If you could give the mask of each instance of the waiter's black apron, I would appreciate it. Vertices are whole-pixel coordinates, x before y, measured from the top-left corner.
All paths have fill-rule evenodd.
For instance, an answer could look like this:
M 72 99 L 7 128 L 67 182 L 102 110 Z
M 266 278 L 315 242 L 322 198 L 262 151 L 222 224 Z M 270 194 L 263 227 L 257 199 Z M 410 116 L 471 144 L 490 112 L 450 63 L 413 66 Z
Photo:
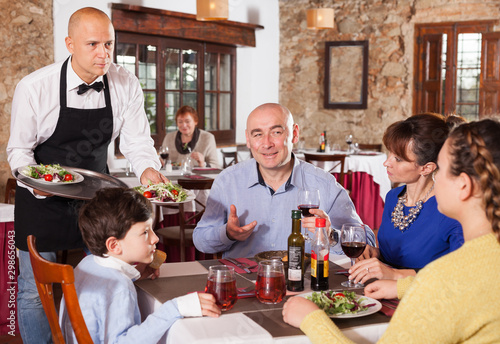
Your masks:
M 106 107 L 97 109 L 76 109 L 67 107 L 66 90 L 66 75 L 68 60 L 64 62 L 61 70 L 60 85 L 60 109 L 59 118 L 54 132 L 49 139 L 36 147 L 34 151 L 34 156 L 37 163 L 51 164 L 88 169 L 96 172 L 105 173 L 107 169 L 107 149 L 112 137 L 113 125 L 113 118 L 107 76 L 103 76 Z M 83 247 L 83 241 L 77 223 L 78 209 L 83 202 L 62 197 L 54 196 L 43 199 L 36 199 L 27 189 L 17 186 L 15 204 L 15 221 L 16 245 L 19 249 L 27 251 L 27 236 L 31 234 L 35 235 L 37 240 L 37 247 L 39 251 L 53 251 Z

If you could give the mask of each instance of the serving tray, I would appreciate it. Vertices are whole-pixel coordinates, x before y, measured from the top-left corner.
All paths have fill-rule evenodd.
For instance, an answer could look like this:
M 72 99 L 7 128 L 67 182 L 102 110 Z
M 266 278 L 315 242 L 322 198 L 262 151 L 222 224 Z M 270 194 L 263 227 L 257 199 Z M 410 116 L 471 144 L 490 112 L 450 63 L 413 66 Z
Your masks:
M 84 178 L 82 182 L 75 184 L 68 185 L 68 184 L 61 185 L 61 183 L 44 184 L 38 183 L 31 178 L 23 175 L 17 171 L 14 173 L 14 177 L 22 183 L 32 188 L 58 196 L 80 200 L 89 200 L 93 198 L 97 190 L 108 187 L 123 187 L 128 188 L 127 184 L 112 176 L 84 169 L 64 166 L 61 167 L 66 168 L 81 174 Z

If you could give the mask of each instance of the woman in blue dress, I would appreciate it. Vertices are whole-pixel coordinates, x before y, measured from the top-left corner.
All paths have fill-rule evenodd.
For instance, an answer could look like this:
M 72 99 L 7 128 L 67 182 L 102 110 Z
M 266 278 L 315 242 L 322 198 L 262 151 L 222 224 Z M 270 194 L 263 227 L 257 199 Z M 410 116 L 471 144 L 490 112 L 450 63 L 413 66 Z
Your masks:
M 363 255 L 359 257 L 357 262 L 350 270 L 350 279 L 362 283 L 370 279 L 397 279 L 412 275 L 432 261 L 460 247 L 464 241 L 461 225 L 455 220 L 449 218 L 438 211 L 434 191 L 434 175 L 438 154 L 448 135 L 451 126 L 456 124 L 457 116 L 444 117 L 434 113 L 426 113 L 412 116 L 403 121 L 396 122 L 389 126 L 384 134 L 383 142 L 389 152 L 387 159 L 384 163 L 390 180 L 394 183 L 405 184 L 391 190 L 386 197 L 382 221 L 378 233 L 378 248 L 367 245 Z

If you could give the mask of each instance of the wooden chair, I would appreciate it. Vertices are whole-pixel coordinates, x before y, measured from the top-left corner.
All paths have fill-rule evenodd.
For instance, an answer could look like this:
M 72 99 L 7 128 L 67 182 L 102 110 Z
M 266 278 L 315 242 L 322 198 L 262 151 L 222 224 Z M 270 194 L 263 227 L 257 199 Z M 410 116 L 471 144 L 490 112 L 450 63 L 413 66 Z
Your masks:
M 178 207 L 179 211 L 179 226 L 171 226 L 160 228 L 156 231 L 156 234 L 162 237 L 165 243 L 168 242 L 177 242 L 180 248 L 180 258 L 183 263 L 186 259 L 186 247 L 194 246 L 192 239 L 192 235 L 197 223 L 201 218 L 205 209 L 205 205 L 197 199 L 195 199 L 195 203 L 201 207 L 201 210 L 197 211 L 192 215 L 188 217 L 185 211 L 184 202 L 178 205 L 168 206 L 165 207 Z M 210 178 L 204 179 L 179 179 L 178 184 L 185 189 L 194 191 L 197 190 L 207 190 L 211 189 L 214 180 Z
M 240 156 L 241 158 L 242 154 L 248 154 L 248 158 L 250 159 L 253 158 L 252 152 L 251 151 L 247 146 L 246 144 L 237 144 L 236 149 L 237 153 L 241 153 Z
M 359 149 L 363 150 L 374 151 L 382 152 L 382 144 L 366 144 L 358 143 L 358 145 Z
M 221 150 L 221 151 L 223 158 L 223 167 L 224 169 L 230 166 L 238 163 L 237 151 L 226 152 L 226 151 Z
M 340 165 L 340 170 L 339 177 L 337 180 L 345 189 L 348 183 L 344 186 L 344 179 L 345 171 L 344 173 L 346 155 L 340 154 L 334 154 L 332 155 L 324 154 L 304 153 L 305 160 L 308 162 L 313 163 L 313 161 L 328 162 L 332 162 L 334 163 L 333 167 L 328 171 L 333 174 L 333 170 Z
M 36 248 L 36 240 L 34 236 L 30 235 L 27 240 L 31 263 L 33 270 L 35 281 L 43 307 L 48 319 L 52 334 L 54 344 L 65 343 L 59 323 L 58 315 L 55 307 L 53 289 L 52 283 L 59 283 L 61 285 L 66 307 L 74 332 L 79 343 L 93 343 L 92 339 L 85 323 L 78 300 L 74 284 L 74 273 L 71 265 L 61 264 L 50 262 L 41 257 Z
M 14 204 L 15 202 L 15 197 L 17 182 L 15 178 L 8 178 L 8 179 L 6 183 L 5 196 L 5 203 L 10 204 Z

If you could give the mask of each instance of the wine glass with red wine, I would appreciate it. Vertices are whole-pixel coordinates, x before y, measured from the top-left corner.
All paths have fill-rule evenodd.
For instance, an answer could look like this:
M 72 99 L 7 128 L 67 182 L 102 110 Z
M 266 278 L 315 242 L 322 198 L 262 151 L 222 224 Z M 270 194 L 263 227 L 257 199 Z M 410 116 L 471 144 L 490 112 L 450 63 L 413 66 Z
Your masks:
M 359 257 L 363 252 L 366 246 L 366 230 L 364 224 L 350 223 L 342 225 L 340 237 L 340 241 L 343 252 L 349 257 L 351 258 L 351 267 L 355 262 L 355 258 Z M 345 287 L 356 288 L 360 288 L 365 286 L 361 283 L 355 283 L 349 280 L 340 284 Z
M 310 209 L 318 209 L 320 204 L 320 193 L 318 189 L 310 189 L 308 190 L 299 190 L 298 204 L 298 208 L 302 213 L 302 217 L 310 217 L 315 216 L 310 213 Z M 306 228 L 305 230 L 304 238 L 308 241 L 313 240 L 309 236 Z
M 159 153 L 161 158 L 163 159 L 164 165 L 165 167 L 169 157 L 169 150 L 168 146 L 161 146 L 160 149 Z

